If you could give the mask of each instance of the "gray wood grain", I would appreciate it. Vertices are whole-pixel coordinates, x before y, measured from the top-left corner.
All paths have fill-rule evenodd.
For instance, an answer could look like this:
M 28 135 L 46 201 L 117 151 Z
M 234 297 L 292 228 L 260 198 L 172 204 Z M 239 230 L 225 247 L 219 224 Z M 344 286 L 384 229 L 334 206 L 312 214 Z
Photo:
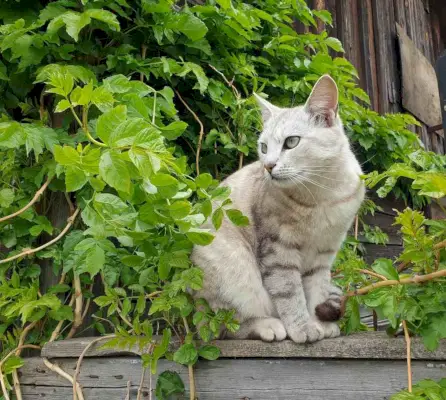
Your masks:
M 252 400 L 280 399 L 323 400 L 384 399 L 405 387 L 407 381 L 405 361 L 361 360 L 255 360 L 249 359 L 237 360 L 223 359 L 210 362 L 201 360 L 195 369 L 196 383 L 200 400 L 221 399 L 239 399 L 248 398 Z M 89 358 L 84 360 L 79 381 L 84 389 L 86 400 L 116 400 L 125 398 L 127 381 L 131 380 L 133 398 L 141 372 L 140 360 L 135 357 L 121 357 L 117 358 Z M 54 400 L 70 398 L 71 388 L 70 383 L 47 369 L 39 358 L 29 358 L 21 369 L 21 381 L 25 400 L 44 398 Z M 446 364 L 438 362 L 414 361 L 412 366 L 414 382 L 423 378 L 440 379 L 446 375 Z M 158 370 L 161 372 L 167 369 L 178 371 L 187 385 L 187 369 L 161 359 Z M 61 359 L 57 362 L 67 372 L 74 373 L 76 359 Z M 145 383 L 146 394 L 143 398 L 148 399 L 148 378 Z M 156 383 L 156 375 L 151 382 Z
M 429 126 L 439 125 L 442 121 L 437 79 L 435 70 L 429 61 L 417 47 L 413 41 L 409 38 L 404 29 L 396 22 L 396 27 L 399 41 L 402 71 L 402 97 L 403 107 Z
M 332 339 L 327 339 L 311 344 L 298 345 L 289 340 L 281 342 L 267 343 L 257 340 L 219 340 L 212 342 L 221 349 L 221 356 L 228 358 L 258 358 L 265 357 L 312 358 L 381 359 L 406 359 L 406 353 L 404 337 L 391 338 L 382 332 L 364 332 Z M 45 344 L 42 350 L 42 356 L 50 358 L 78 357 L 90 342 L 91 337 L 59 341 Z M 412 338 L 412 353 L 414 359 L 441 360 L 446 360 L 446 341 L 442 342 L 439 348 L 433 352 L 426 351 L 420 338 Z M 97 343 L 90 348 L 86 355 L 88 357 L 93 357 L 110 355 L 141 354 L 139 348 L 135 347 L 128 351 L 117 349 L 101 349 L 103 343 Z

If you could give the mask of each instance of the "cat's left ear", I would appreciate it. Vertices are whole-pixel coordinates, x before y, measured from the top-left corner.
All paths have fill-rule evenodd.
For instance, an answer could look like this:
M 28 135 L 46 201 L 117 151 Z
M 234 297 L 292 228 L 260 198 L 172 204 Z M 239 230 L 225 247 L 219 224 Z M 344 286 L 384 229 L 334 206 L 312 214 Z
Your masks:
M 272 117 L 274 113 L 279 111 L 280 109 L 281 108 L 275 106 L 262 97 L 257 94 L 258 93 L 253 93 L 254 96 L 260 108 L 262 116 L 263 122 L 265 122 Z
M 334 125 L 337 113 L 338 105 L 338 89 L 334 80 L 328 75 L 323 75 L 316 83 L 305 105 L 306 110 L 318 121 L 318 124 L 322 124 L 323 126 L 330 127 Z

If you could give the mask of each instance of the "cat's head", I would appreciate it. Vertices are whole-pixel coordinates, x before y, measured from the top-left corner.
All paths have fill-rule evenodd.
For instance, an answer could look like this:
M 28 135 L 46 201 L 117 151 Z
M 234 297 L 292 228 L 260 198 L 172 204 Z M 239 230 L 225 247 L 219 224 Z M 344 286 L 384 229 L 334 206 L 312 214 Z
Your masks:
M 259 158 L 273 180 L 281 184 L 292 184 L 304 177 L 310 180 L 318 180 L 316 175 L 322 175 L 328 171 L 333 171 L 339 164 L 342 149 L 349 144 L 342 127 L 342 123 L 338 115 L 338 91 L 335 81 L 328 75 L 324 75 L 316 83 L 305 105 L 286 109 L 275 106 L 259 96 L 255 94 L 261 110 L 263 121 L 263 131 L 259 137 L 258 146 Z

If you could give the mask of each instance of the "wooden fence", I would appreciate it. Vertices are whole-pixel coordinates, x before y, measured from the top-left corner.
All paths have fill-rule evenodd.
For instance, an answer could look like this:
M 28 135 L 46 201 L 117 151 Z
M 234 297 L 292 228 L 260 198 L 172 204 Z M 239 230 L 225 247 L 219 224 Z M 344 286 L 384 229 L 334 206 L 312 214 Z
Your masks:
M 400 25 L 416 47 L 429 62 L 433 66 L 444 48 L 446 39 L 446 4 L 444 0 L 306 0 L 313 9 L 326 9 L 332 13 L 333 21 L 333 27 L 325 26 L 320 23 L 317 29 L 296 25 L 297 31 L 315 30 L 319 31 L 326 28 L 329 34 L 341 40 L 345 49 L 345 57 L 357 68 L 361 86 L 370 96 L 372 108 L 380 113 L 411 112 L 403 107 L 401 72 L 404 67 L 401 63 L 400 48 L 398 43 L 396 23 Z M 442 131 L 431 131 L 426 124 L 421 121 L 423 126 L 416 128 L 416 132 L 429 150 L 444 154 L 446 145 Z

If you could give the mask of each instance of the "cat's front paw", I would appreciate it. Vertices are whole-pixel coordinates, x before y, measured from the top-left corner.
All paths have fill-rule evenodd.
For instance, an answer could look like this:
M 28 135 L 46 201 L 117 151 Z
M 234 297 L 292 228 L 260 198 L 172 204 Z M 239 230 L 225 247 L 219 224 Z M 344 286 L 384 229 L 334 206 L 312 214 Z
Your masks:
M 338 325 L 336 323 L 332 322 L 321 322 L 324 332 L 324 338 L 334 338 L 340 336 L 340 329 Z
M 310 320 L 302 324 L 296 324 L 289 327 L 287 331 L 288 335 L 290 339 L 297 343 L 315 342 L 324 338 L 324 330 L 321 324 L 317 321 Z

